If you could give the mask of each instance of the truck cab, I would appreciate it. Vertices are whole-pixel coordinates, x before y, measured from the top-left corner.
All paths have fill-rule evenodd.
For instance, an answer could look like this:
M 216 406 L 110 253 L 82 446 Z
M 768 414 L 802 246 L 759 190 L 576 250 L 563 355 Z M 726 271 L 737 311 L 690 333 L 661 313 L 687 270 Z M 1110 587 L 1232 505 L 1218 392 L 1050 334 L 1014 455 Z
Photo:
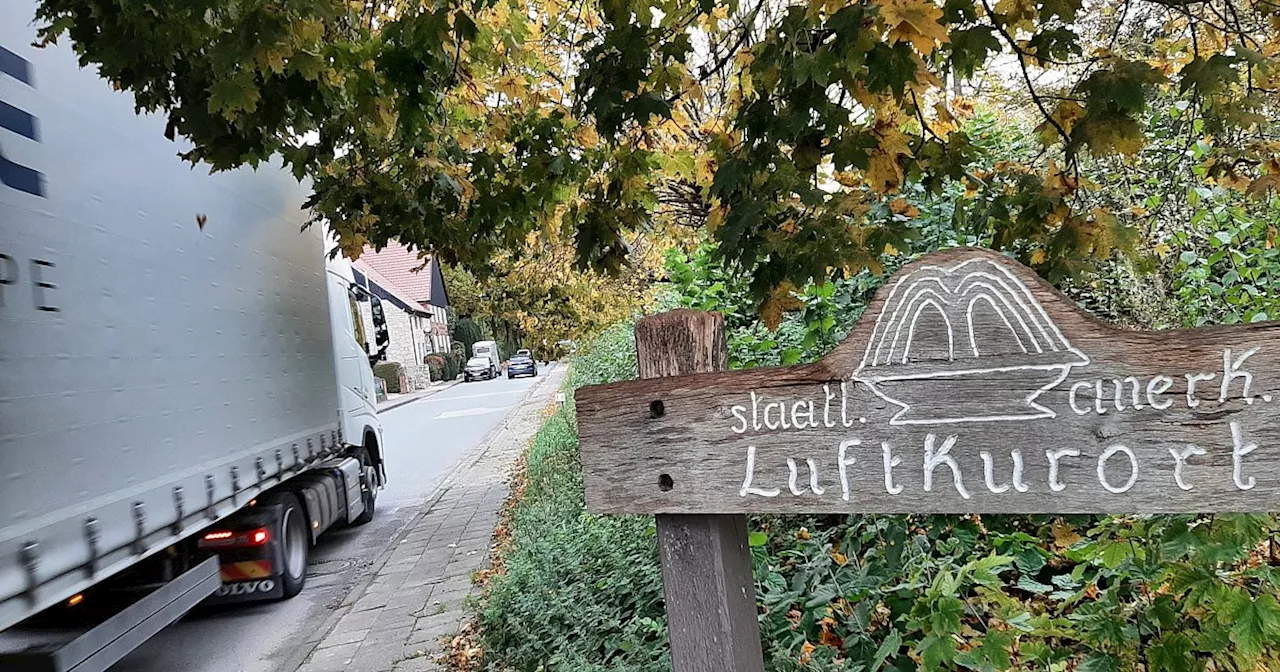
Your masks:
M 372 365 L 385 358 L 389 336 L 380 298 L 356 284 L 350 262 L 340 256 L 327 260 L 326 268 L 335 364 L 338 380 L 339 398 L 338 402 L 340 431 L 350 445 L 361 447 L 368 451 L 371 463 L 378 471 L 376 481 L 381 485 L 385 480 L 381 451 L 383 443 L 383 430 L 377 415 L 376 386 Z M 362 315 L 360 304 L 370 302 L 373 322 L 371 335 Z

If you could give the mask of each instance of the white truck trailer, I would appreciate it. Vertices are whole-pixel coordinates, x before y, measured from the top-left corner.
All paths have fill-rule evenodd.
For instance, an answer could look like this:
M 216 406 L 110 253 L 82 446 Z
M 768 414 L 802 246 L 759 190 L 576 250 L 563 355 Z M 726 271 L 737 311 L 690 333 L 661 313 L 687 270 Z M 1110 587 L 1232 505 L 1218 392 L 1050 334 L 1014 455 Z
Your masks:
M 147 586 L 138 602 L 65 641 L 0 652 L 0 670 L 102 670 L 203 599 L 288 598 L 303 588 L 308 548 L 327 527 L 368 521 L 385 474 L 371 363 L 387 348 L 378 298 L 360 294 L 345 263 L 326 260 L 326 242 L 319 227 L 304 229 L 306 188 L 277 166 L 215 174 L 177 159 L 183 145 L 165 139 L 163 118 L 136 114 L 131 95 L 115 91 L 91 69 L 81 69 L 69 44 L 35 49 L 34 0 L 6 0 L 0 7 L 0 632 L 43 611 L 78 608 L 106 588 Z M 357 301 L 372 301 L 378 343 L 371 354 Z

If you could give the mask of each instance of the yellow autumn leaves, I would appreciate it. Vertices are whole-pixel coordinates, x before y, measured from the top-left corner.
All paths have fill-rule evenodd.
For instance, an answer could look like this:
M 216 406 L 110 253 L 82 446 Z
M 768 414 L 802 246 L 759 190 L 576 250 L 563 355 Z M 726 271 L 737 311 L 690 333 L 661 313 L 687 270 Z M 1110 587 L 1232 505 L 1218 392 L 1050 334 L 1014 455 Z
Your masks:
M 877 0 L 881 18 L 887 26 L 887 40 L 891 43 L 908 42 L 923 55 L 929 55 L 940 45 L 949 41 L 947 30 L 940 22 L 943 17 L 941 8 L 929 0 Z

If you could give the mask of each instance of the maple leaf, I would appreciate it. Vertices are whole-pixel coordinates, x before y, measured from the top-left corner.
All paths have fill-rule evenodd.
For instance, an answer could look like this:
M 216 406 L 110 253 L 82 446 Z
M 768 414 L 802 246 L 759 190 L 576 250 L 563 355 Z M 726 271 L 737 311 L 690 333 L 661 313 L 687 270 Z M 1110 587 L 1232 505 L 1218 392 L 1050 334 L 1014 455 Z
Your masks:
M 928 0 L 882 0 L 879 4 L 881 18 L 885 21 L 888 30 L 887 41 L 891 43 L 909 42 L 921 53 L 927 55 L 933 52 L 939 43 L 947 43 L 949 38 L 946 27 L 939 22 L 942 18 L 942 9 Z
M 1247 189 L 1247 194 L 1251 196 L 1261 198 L 1265 197 L 1273 190 L 1280 192 L 1280 158 L 1271 158 L 1266 165 L 1266 173 L 1263 175 L 1254 179 L 1249 185 Z
M 912 155 L 907 137 L 895 127 L 877 129 L 878 144 L 868 152 L 868 166 L 865 172 L 868 185 L 877 193 L 890 193 L 896 190 L 903 184 L 904 174 L 898 158 Z
M 904 198 L 897 198 L 890 202 L 890 211 L 896 215 L 901 215 L 909 219 L 917 218 L 920 214 L 920 210 L 914 205 L 910 203 Z
M 1224 54 L 1216 54 L 1207 59 L 1198 56 L 1184 66 L 1180 73 L 1181 77 L 1180 90 L 1185 92 L 1192 88 L 1202 95 L 1211 95 L 1220 91 L 1225 87 L 1238 81 L 1240 74 L 1234 68 L 1237 57 Z
M 257 55 L 257 62 L 261 68 L 268 69 L 277 74 L 283 74 L 285 70 L 286 61 L 292 53 L 292 49 L 285 45 L 277 44 L 260 49 Z
M 797 310 L 804 306 L 803 302 L 794 296 L 794 285 L 788 282 L 784 282 L 770 293 L 762 303 L 759 311 L 761 320 L 769 330 L 776 330 L 781 323 L 784 313 L 790 310 Z M 797 534 L 798 539 L 809 539 L 809 534 L 806 529 L 802 528 Z
M 1146 139 L 1138 122 L 1129 118 L 1114 118 L 1110 119 L 1087 119 L 1080 123 L 1090 149 L 1095 155 L 1118 154 L 1132 155 L 1141 150 L 1146 144 Z
M 211 113 L 221 113 L 226 119 L 232 119 L 238 111 L 253 112 L 256 108 L 261 96 L 260 92 L 255 84 L 253 75 L 249 72 L 241 72 L 229 77 L 218 79 L 212 86 L 209 93 L 208 108 Z
M 1010 29 L 1031 31 L 1034 27 L 1034 21 L 1038 13 L 1035 0 L 999 0 L 994 8 L 994 12 Z
M 1069 138 L 1076 125 L 1086 114 L 1085 110 L 1080 104 L 1073 100 L 1062 100 L 1050 115 L 1050 120 L 1046 120 L 1035 129 L 1044 145 L 1048 146 L 1064 139 L 1058 131 L 1059 126 Z

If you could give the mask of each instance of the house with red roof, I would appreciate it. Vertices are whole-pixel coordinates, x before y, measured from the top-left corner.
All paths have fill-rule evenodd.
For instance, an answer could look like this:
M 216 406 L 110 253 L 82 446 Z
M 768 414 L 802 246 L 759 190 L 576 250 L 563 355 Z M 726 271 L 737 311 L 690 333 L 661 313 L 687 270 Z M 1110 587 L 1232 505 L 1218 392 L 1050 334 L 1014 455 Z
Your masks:
M 381 250 L 366 247 L 359 259 L 352 264 L 356 283 L 382 299 L 391 341 L 388 349 L 386 361 L 400 363 L 404 368 L 406 377 L 415 390 L 424 387 L 431 381 L 425 359 L 428 354 L 449 352 L 451 347 L 447 316 L 448 294 L 438 260 L 428 255 L 422 255 L 406 246 L 393 242 Z

